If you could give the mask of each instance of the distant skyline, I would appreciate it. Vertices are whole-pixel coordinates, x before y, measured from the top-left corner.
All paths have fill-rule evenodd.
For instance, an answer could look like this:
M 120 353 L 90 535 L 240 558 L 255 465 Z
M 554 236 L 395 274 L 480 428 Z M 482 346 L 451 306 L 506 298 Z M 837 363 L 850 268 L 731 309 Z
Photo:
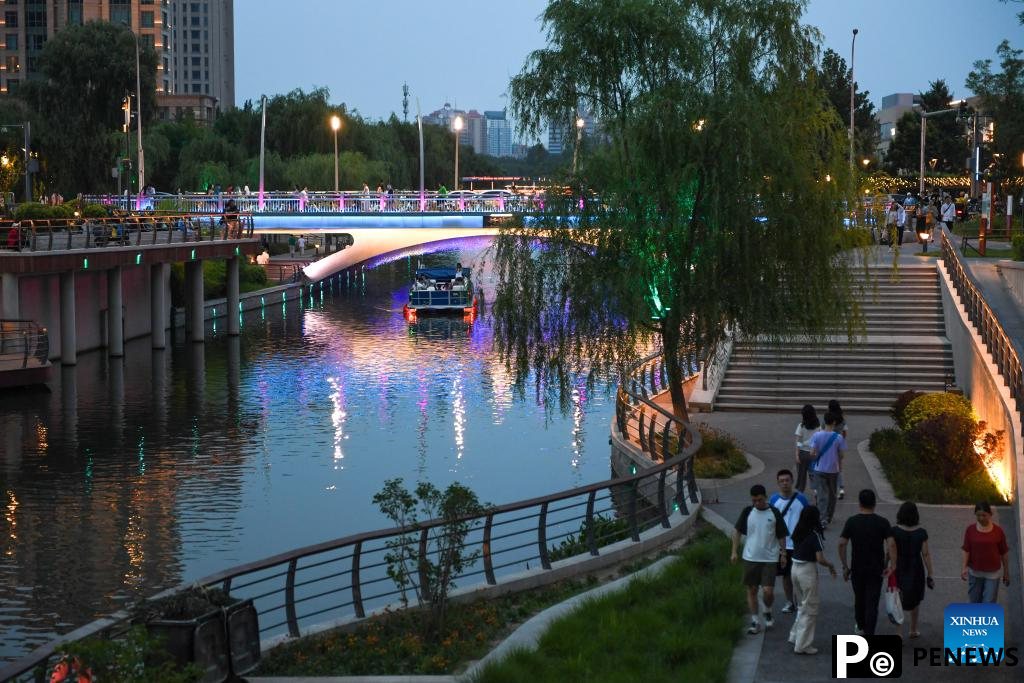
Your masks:
M 410 91 L 410 121 L 415 119 L 417 97 L 425 115 L 449 102 L 463 109 L 503 109 L 507 103 L 505 96 L 509 79 L 520 71 L 529 52 L 545 45 L 538 18 L 547 4 L 546 0 L 519 0 L 510 3 L 491 0 L 449 0 L 443 3 L 392 0 L 383 11 L 380 5 L 346 0 L 294 0 L 290 3 L 240 2 L 236 4 L 236 104 L 301 88 L 328 87 L 333 101 L 372 119 L 402 116 L 402 84 L 408 83 Z M 859 90 L 868 90 L 877 109 L 883 96 L 897 92 L 922 92 L 935 80 L 943 77 L 956 97 L 967 95 L 964 81 L 975 60 L 995 57 L 995 48 L 1004 37 L 1017 47 L 1024 47 L 1024 29 L 1015 18 L 1024 3 L 978 0 L 968 3 L 951 0 L 862 0 L 856 4 L 832 0 L 811 0 L 803 20 L 823 31 L 823 48 L 831 47 L 849 62 L 851 29 L 857 27 L 855 74 Z

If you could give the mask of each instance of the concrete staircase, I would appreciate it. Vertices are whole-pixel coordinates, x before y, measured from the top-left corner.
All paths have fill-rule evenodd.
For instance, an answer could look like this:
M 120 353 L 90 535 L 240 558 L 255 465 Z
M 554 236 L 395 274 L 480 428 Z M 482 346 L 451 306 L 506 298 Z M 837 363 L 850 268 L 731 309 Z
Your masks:
M 952 346 L 945 336 L 941 296 L 936 265 L 900 266 L 898 280 L 893 280 L 893 270 L 888 267 L 871 267 L 871 286 L 863 287 L 859 296 L 866 323 L 866 335 L 852 346 L 844 336 L 823 339 L 819 344 L 796 342 L 771 345 L 755 339 L 740 339 L 736 343 L 714 406 L 715 410 L 757 410 L 798 413 L 803 404 L 810 403 L 822 411 L 830 399 L 838 399 L 847 413 L 887 413 L 895 397 L 905 390 L 942 391 L 953 378 Z

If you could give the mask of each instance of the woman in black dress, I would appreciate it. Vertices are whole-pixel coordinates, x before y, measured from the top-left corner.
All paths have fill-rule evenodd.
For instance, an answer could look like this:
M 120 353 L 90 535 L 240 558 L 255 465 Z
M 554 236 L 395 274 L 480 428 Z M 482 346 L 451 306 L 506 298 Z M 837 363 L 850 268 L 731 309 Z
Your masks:
M 914 639 L 920 637 L 918 622 L 920 604 L 924 596 L 925 586 L 934 589 L 933 571 L 926 530 L 919 526 L 919 514 L 916 504 L 909 502 L 904 502 L 897 513 L 896 526 L 892 527 L 890 532 L 897 549 L 896 579 L 900 592 L 904 612 L 910 614 L 910 625 L 909 638 Z M 898 634 L 903 637 L 903 624 L 898 625 Z

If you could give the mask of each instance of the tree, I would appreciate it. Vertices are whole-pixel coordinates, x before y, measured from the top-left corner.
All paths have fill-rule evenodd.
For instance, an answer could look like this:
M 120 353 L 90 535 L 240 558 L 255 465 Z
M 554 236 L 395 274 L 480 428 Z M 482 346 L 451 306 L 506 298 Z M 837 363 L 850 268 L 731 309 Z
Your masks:
M 967 77 L 966 86 L 980 96 L 983 111 L 994 118 L 995 135 L 991 145 L 993 156 L 993 175 L 997 181 L 1012 175 L 1020 175 L 1021 155 L 1024 151 L 1024 62 L 1022 49 L 1013 49 L 1005 39 L 996 49 L 1002 71 L 994 74 L 991 67 L 992 60 L 975 61 L 974 68 Z M 1020 20 L 1024 23 L 1024 12 Z
M 850 103 L 850 73 L 847 63 L 839 54 L 830 49 L 826 49 L 822 57 L 819 69 L 819 80 L 844 127 L 849 127 Z M 862 91 L 858 88 L 855 94 L 855 109 L 854 113 L 855 133 L 855 160 L 875 158 L 880 136 L 873 104 L 869 99 L 870 91 Z
M 89 22 L 84 25 L 66 27 L 47 42 L 40 57 L 40 68 L 43 78 L 25 83 L 18 94 L 46 120 L 39 135 L 51 180 L 57 190 L 69 195 L 76 192 L 91 192 L 105 189 L 116 154 L 116 139 L 109 134 L 120 129 L 123 122 L 122 99 L 126 92 L 136 92 L 136 37 L 127 27 L 107 22 Z M 140 49 L 142 108 L 144 130 L 156 112 L 155 79 L 157 59 L 154 50 L 144 45 Z
M 805 336 L 856 325 L 857 309 L 849 292 L 849 260 L 838 250 L 862 234 L 842 228 L 842 202 L 853 194 L 843 128 L 816 79 L 816 32 L 798 23 L 803 3 L 796 0 L 654 0 L 625 3 L 614 0 L 553 0 L 542 15 L 549 45 L 532 53 L 510 86 L 512 110 L 524 131 L 536 135 L 542 125 L 568 121 L 581 106 L 599 116 L 609 141 L 609 152 L 585 159 L 578 182 L 591 174 L 604 178 L 599 201 L 586 201 L 579 220 L 561 220 L 580 199 L 549 195 L 545 213 L 535 225 L 502 228 L 493 251 L 498 280 L 493 310 L 497 344 L 521 389 L 531 375 L 565 400 L 577 371 L 625 366 L 657 340 L 668 371 L 674 413 L 686 418 L 683 373 L 724 339 L 730 327 L 741 327 L 746 335 Z
M 937 159 L 934 171 L 949 173 L 963 173 L 969 152 L 964 134 L 964 123 L 957 118 L 956 114 L 949 113 L 928 118 L 926 133 L 926 172 L 931 169 L 930 160 Z M 906 111 L 897 122 L 895 135 L 886 155 L 886 165 L 894 172 L 902 171 L 917 173 L 920 167 L 920 114 Z M 952 109 L 953 96 L 944 80 L 940 79 L 930 83 L 930 90 L 919 94 L 922 111 L 929 112 Z

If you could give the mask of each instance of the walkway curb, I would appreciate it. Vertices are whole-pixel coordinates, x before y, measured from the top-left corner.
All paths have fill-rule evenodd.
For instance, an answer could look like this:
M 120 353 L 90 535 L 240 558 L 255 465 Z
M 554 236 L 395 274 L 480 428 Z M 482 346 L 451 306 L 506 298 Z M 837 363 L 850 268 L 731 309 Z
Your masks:
M 890 483 L 878 458 L 869 448 L 870 440 L 866 439 L 857 443 L 857 450 L 870 478 L 877 497 L 883 502 L 893 504 L 899 504 L 903 501 L 897 497 Z
M 728 668 L 726 677 L 727 683 L 751 683 L 755 681 L 764 641 L 765 631 L 763 630 L 754 637 L 748 636 L 745 632 L 737 642 Z M 716 512 L 703 506 L 701 513 L 703 518 L 723 533 L 731 537 L 735 526 Z
M 739 481 L 757 476 L 763 473 L 766 466 L 763 460 L 748 452 L 744 452 L 745 458 L 749 466 L 748 470 L 728 478 L 696 478 L 697 485 L 702 487 L 715 486 L 726 486 Z

